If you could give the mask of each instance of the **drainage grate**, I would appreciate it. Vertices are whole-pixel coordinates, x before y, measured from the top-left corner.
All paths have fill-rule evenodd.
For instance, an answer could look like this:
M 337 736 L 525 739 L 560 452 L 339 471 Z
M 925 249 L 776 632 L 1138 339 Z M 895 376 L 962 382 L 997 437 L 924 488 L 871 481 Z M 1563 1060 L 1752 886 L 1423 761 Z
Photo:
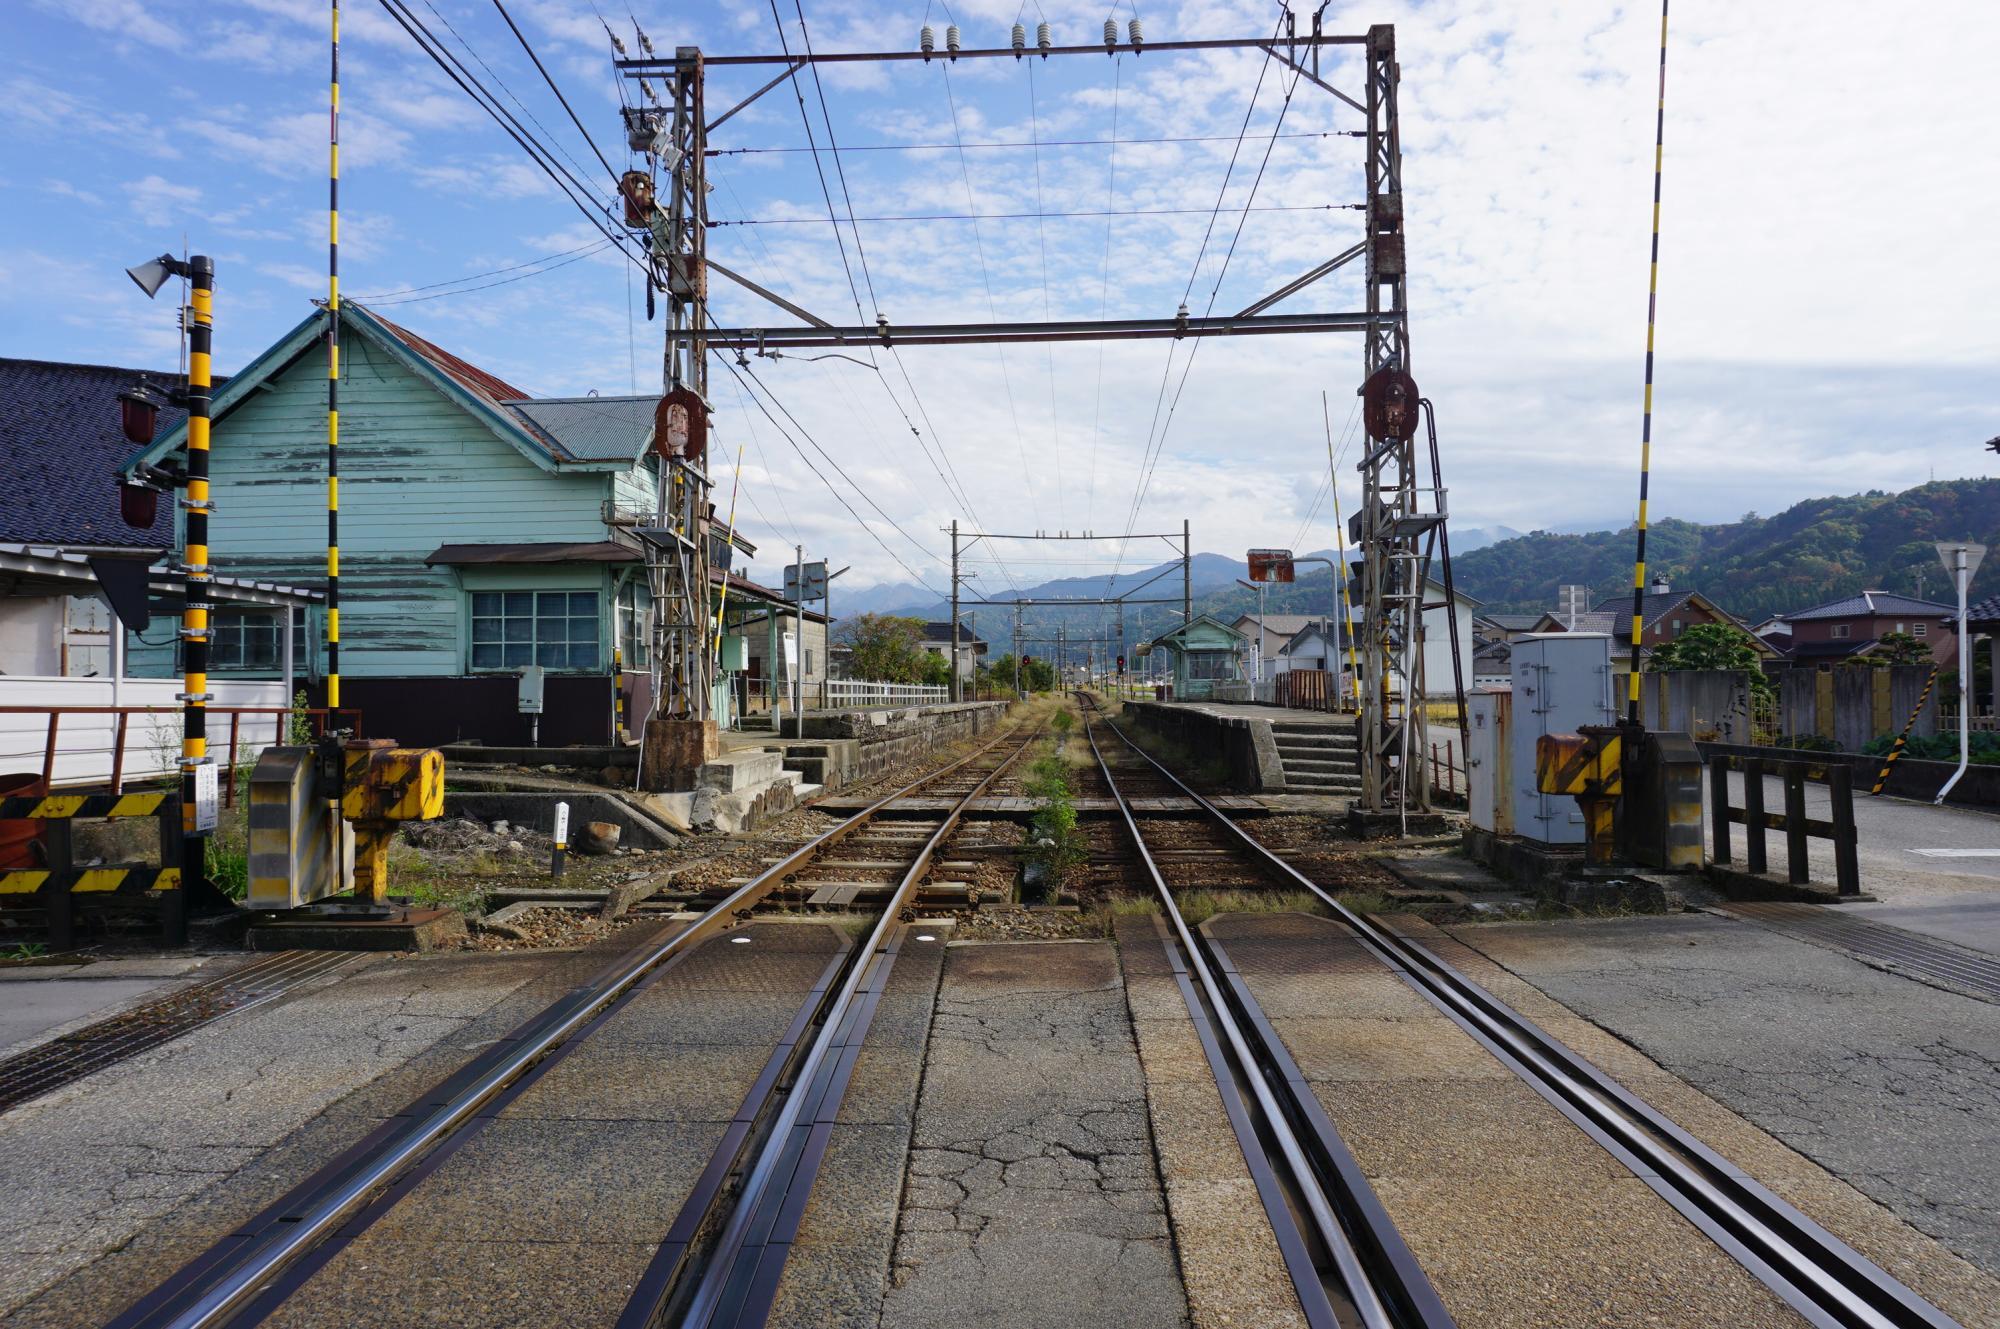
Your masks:
M 190 985 L 162 998 L 49 1041 L 0 1062 L 0 1113 L 100 1070 L 168 1042 L 226 1014 L 260 1005 L 311 979 L 330 973 L 357 957 L 337 952 L 288 951 L 262 958 L 218 978 Z
M 1717 908 L 1804 940 L 1887 962 L 1966 990 L 2000 999 L 2000 958 L 1952 946 L 1909 931 L 1827 911 L 1830 906 L 1784 902 L 1724 902 Z

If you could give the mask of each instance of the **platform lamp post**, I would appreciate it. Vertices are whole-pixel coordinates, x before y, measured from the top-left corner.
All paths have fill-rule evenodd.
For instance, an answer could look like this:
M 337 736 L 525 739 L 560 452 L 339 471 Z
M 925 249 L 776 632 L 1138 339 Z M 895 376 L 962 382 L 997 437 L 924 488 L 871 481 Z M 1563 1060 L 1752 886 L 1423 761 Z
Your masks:
M 183 899 L 196 904 L 206 877 L 206 840 L 216 824 L 218 782 L 217 768 L 207 753 L 206 712 L 211 633 L 210 615 L 212 571 L 208 524 L 212 508 L 209 487 L 212 327 L 214 264 L 208 256 L 195 255 L 184 260 L 166 254 L 126 271 L 149 299 L 155 297 L 170 276 L 188 280 L 192 296 L 183 318 L 188 347 L 187 387 L 179 396 L 187 414 L 186 463 L 181 502 L 185 514 L 183 555 L 184 605 L 180 634 L 183 654 L 183 732 L 181 770 Z
M 1264 583 L 1237 579 L 1237 584 L 1246 588 L 1255 590 L 1258 598 L 1258 628 L 1254 651 L 1255 667 L 1255 682 L 1261 684 L 1264 680 L 1264 644 L 1266 637 L 1266 589 Z

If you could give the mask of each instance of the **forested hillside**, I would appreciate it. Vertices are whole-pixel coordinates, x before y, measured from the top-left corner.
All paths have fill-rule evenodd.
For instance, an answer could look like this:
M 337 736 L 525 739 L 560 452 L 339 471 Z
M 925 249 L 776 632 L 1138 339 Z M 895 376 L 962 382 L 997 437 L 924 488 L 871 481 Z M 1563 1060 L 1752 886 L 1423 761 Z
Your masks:
M 1769 517 L 1750 514 L 1733 523 L 1706 525 L 1669 518 L 1655 522 L 1648 534 L 1648 573 L 1665 576 L 1677 589 L 1697 589 L 1737 616 L 1752 621 L 1865 589 L 1883 589 L 1948 601 L 1952 597 L 1932 542 L 1967 537 L 1989 544 L 2000 543 L 2000 479 L 1939 481 L 1893 495 L 1880 492 L 1807 500 Z M 1610 597 L 1630 590 L 1634 535 L 1630 529 L 1574 535 L 1535 532 L 1465 554 L 1455 560 L 1457 585 L 1495 610 L 1526 612 L 1554 606 L 1556 586 L 1568 583 L 1590 584 L 1596 597 Z M 2000 573 L 1987 574 L 2000 588 Z M 1975 595 L 1987 588 L 1975 581 Z

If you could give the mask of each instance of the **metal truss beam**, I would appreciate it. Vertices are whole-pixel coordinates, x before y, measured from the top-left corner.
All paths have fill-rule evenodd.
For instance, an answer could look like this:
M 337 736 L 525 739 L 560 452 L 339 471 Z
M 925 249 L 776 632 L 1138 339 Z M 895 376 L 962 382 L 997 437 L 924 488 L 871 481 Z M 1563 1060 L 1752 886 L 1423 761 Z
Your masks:
M 1305 274 L 1242 310 L 1236 317 L 1240 319 L 1256 316 L 1264 310 L 1303 289 L 1368 251 L 1368 243 L 1364 240 L 1314 268 Z
M 1017 51 L 1010 47 L 965 49 L 956 52 L 909 50 L 866 52 L 818 52 L 811 55 L 775 53 L 703 57 L 708 68 L 760 65 L 853 63 L 891 61 L 933 61 L 1085 55 L 1108 56 L 1120 53 L 1142 54 L 1207 50 L 1260 49 L 1308 50 L 1319 47 L 1366 45 L 1368 38 L 1365 34 L 1325 34 L 1276 40 L 1268 37 L 1063 46 Z M 675 61 L 663 58 L 617 60 L 614 67 L 628 78 L 669 76 L 675 73 Z
M 992 344 L 1182 338 L 1191 337 L 1375 331 L 1384 321 L 1400 321 L 1402 313 L 1349 312 L 1312 314 L 1004 323 L 977 323 L 787 328 L 710 328 L 698 334 L 709 347 L 748 350 L 877 345 Z M 698 335 L 694 329 L 675 329 L 668 335 L 684 342 Z

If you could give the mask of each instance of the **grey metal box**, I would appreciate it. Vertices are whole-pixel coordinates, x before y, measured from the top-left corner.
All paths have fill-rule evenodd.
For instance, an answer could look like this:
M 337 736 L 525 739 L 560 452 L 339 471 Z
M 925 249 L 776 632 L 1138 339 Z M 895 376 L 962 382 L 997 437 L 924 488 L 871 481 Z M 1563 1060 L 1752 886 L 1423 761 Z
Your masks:
M 1514 831 L 1525 838 L 1551 844 L 1582 844 L 1586 836 L 1580 807 L 1571 795 L 1540 793 L 1535 780 L 1537 740 L 1546 733 L 1577 733 L 1582 726 L 1616 723 L 1611 664 L 1612 637 L 1599 633 L 1530 634 L 1514 641 L 1512 652 L 1512 705 L 1509 720 L 1510 765 L 1513 776 Z

